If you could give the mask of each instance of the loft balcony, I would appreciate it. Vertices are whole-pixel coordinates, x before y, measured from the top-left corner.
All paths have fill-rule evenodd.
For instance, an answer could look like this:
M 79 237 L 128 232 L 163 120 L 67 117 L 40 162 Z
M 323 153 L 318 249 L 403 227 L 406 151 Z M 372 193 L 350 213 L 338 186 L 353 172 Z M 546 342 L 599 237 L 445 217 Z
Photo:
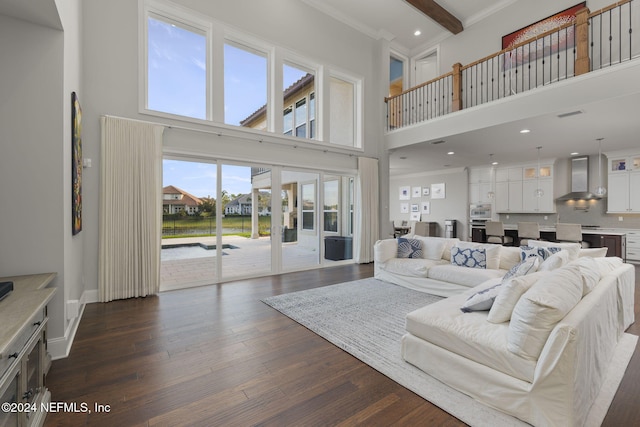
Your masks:
M 546 114 L 552 111 L 570 111 L 584 105 L 640 92 L 640 32 L 640 5 L 634 0 L 619 1 L 594 13 L 585 8 L 578 12 L 574 22 L 549 30 L 537 36 L 467 65 L 455 64 L 451 72 L 386 99 L 387 125 L 386 141 L 388 150 L 425 141 L 433 141 L 453 133 L 460 133 Z

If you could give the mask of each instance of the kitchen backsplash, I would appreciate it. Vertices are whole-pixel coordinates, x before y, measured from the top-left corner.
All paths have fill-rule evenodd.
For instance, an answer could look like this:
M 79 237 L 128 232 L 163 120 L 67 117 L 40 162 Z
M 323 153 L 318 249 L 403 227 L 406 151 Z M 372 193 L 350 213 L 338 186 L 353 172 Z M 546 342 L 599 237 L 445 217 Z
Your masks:
M 515 224 L 518 222 L 530 221 L 537 222 L 541 225 L 553 225 L 558 222 L 571 223 L 579 223 L 583 225 L 595 225 L 606 228 L 640 229 L 640 214 L 634 214 L 621 215 L 617 214 L 606 214 L 607 198 L 588 202 L 584 201 L 556 202 L 556 214 L 547 214 L 547 220 L 544 219 L 545 215 L 541 214 L 508 214 L 509 219 L 505 213 L 499 215 L 501 221 L 506 224 Z M 618 221 L 621 216 L 624 221 Z

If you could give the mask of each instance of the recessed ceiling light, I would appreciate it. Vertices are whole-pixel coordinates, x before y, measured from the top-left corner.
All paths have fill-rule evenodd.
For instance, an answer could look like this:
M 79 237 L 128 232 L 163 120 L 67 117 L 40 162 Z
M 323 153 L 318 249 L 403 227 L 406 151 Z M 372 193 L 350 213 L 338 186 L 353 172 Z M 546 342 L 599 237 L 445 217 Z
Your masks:
M 408 158 L 406 156 L 402 156 L 398 158 L 402 160 L 404 160 Z
M 519 132 L 522 134 L 530 133 L 531 131 L 528 129 L 523 129 Z
M 450 151 L 446 154 L 450 155 L 454 155 L 456 153 L 454 151 Z
M 572 156 L 575 156 L 580 154 L 577 152 L 573 152 L 569 154 Z
M 495 165 L 493 166 L 500 164 L 496 161 L 495 161 L 491 163 L 493 165 Z
M 419 36 L 421 35 L 421 31 L 420 30 L 416 30 L 414 33 L 414 36 Z

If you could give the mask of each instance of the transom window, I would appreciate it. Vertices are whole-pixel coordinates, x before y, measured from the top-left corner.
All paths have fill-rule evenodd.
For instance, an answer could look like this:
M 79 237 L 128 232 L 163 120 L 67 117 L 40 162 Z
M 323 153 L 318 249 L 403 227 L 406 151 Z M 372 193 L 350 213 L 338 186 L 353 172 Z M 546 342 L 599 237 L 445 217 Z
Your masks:
M 279 48 L 215 22 L 206 16 L 161 1 L 145 0 L 145 11 L 141 23 L 144 29 L 140 65 L 140 110 L 144 113 L 198 121 L 246 127 L 265 132 L 281 132 L 286 135 L 349 147 L 361 147 L 361 78 L 346 76 L 341 72 L 336 76 L 330 67 L 314 63 L 293 53 L 272 55 Z M 329 82 L 328 99 L 317 98 L 316 78 Z M 270 72 L 277 67 L 282 67 L 282 94 L 271 93 L 271 88 L 280 87 L 272 79 L 281 74 Z M 318 107 L 328 107 L 328 113 L 321 116 L 325 122 L 318 127 L 317 121 Z M 282 109 L 274 110 L 275 98 L 282 96 Z M 213 38 L 214 27 L 223 37 Z

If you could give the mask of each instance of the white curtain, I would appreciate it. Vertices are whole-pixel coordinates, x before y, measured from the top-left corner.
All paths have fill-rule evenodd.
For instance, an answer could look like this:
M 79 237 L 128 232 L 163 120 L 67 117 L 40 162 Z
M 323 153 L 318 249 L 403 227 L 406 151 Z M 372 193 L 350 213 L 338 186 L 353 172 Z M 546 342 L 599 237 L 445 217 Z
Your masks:
M 354 246 L 354 260 L 358 263 L 368 263 L 373 261 L 373 247 L 379 236 L 379 194 L 378 159 L 360 157 L 358 160 L 358 173 L 356 179 L 356 208 Z
M 99 301 L 106 302 L 114 300 L 155 294 L 159 291 L 161 231 L 162 215 L 161 209 L 162 157 L 162 135 L 165 127 L 142 122 L 112 117 L 101 117 L 101 165 L 99 242 Z

